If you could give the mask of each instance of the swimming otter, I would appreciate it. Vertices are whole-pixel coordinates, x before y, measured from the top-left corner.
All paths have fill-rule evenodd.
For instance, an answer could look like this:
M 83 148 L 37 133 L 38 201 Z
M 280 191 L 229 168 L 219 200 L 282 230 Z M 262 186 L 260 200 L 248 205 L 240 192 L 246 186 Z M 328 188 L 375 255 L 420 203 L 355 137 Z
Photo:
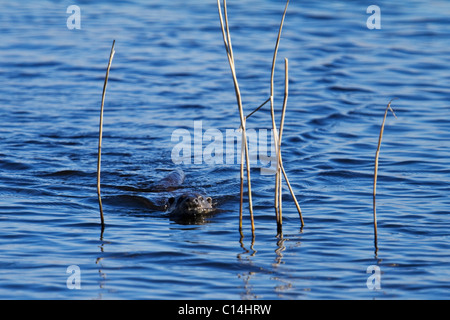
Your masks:
M 171 197 L 164 202 L 158 209 L 167 213 L 171 218 L 180 219 L 194 219 L 203 217 L 214 210 L 213 205 L 212 197 L 207 197 L 199 193 L 189 192 L 184 193 Z M 165 177 L 153 185 L 150 189 L 154 192 L 159 192 L 174 191 L 180 188 L 185 178 L 185 174 L 183 170 L 178 168 L 171 172 Z
M 119 188 L 128 191 L 132 191 L 135 195 L 119 195 L 112 198 L 119 200 L 120 205 L 133 206 L 137 206 L 143 208 L 147 208 L 155 211 L 164 212 L 170 218 L 178 222 L 186 223 L 197 222 L 202 222 L 203 218 L 207 216 L 215 211 L 214 205 L 212 199 L 199 193 L 191 192 L 179 192 L 176 190 L 181 190 L 185 177 L 185 173 L 179 168 L 170 172 L 167 176 L 146 188 L 137 188 L 125 186 Z M 151 199 L 135 194 L 137 193 L 158 193 L 166 196 L 152 197 Z
M 168 207 L 167 211 L 169 215 L 176 216 L 194 217 L 198 215 L 203 215 L 209 213 L 213 210 L 212 199 L 211 197 L 204 197 L 203 195 L 195 193 L 185 193 L 177 197 L 169 198 L 168 203 Z

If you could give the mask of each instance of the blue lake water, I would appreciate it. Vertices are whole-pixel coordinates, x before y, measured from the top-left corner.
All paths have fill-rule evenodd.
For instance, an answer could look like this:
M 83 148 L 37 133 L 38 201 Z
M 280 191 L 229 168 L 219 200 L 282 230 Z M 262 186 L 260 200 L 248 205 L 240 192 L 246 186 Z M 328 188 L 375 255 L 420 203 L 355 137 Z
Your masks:
M 301 207 L 305 224 L 301 230 L 298 214 L 285 185 L 283 192 L 283 234 L 277 236 L 273 205 L 274 175 L 264 175 L 256 162 L 251 172 L 256 231 L 252 242 L 248 209 L 245 205 L 243 239 L 239 233 L 239 152 L 226 152 L 226 131 L 238 128 L 240 123 L 232 79 L 221 34 L 216 1 L 132 1 L 79 1 L 0 2 L 0 299 L 450 299 L 450 41 L 450 3 L 446 0 L 397 2 L 380 0 L 375 3 L 381 10 L 381 29 L 368 29 L 367 1 L 290 1 L 284 26 L 275 71 L 275 109 L 278 125 L 284 89 L 284 58 L 289 58 L 289 92 L 282 148 L 284 166 Z M 228 1 L 229 20 L 238 77 L 246 114 L 268 98 L 272 56 L 284 1 Z M 181 224 L 146 206 L 141 197 L 153 200 L 170 196 L 170 192 L 152 193 L 142 191 L 179 166 L 187 173 L 182 190 L 203 191 L 216 200 L 219 211 L 203 223 Z M 117 41 L 106 95 L 102 157 L 102 192 L 106 226 L 101 233 L 96 188 L 96 174 L 99 113 L 105 71 L 113 38 Z M 372 198 L 374 159 L 381 122 L 388 101 L 396 97 L 392 104 L 398 118 L 388 114 L 381 148 L 377 192 L 378 252 L 374 250 Z M 171 138 L 176 129 L 189 133 L 193 149 L 186 151 L 190 163 L 174 164 L 172 152 L 179 141 Z M 268 105 L 247 120 L 247 127 L 260 134 L 259 144 L 272 125 Z M 217 148 L 212 164 L 205 150 L 212 145 L 206 132 L 223 136 L 223 158 Z M 73 23 L 66 8 L 76 3 L 80 10 L 80 29 L 67 28 Z M 379 267 L 379 289 L 367 285 L 369 265 Z M 70 289 L 68 266 L 78 266 L 80 289 Z M 198 132 L 203 140 L 200 149 L 205 157 L 194 159 Z

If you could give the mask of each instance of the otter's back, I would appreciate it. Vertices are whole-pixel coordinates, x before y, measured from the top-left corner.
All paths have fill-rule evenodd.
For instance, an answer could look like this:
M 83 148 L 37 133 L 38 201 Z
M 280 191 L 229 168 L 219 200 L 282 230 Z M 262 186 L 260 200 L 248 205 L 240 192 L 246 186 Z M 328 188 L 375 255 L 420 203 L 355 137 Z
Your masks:
M 177 168 L 177 169 L 173 171 L 154 185 L 153 188 L 157 191 L 168 191 L 177 187 L 181 186 L 184 181 L 185 178 L 185 174 L 183 170 L 179 168 Z

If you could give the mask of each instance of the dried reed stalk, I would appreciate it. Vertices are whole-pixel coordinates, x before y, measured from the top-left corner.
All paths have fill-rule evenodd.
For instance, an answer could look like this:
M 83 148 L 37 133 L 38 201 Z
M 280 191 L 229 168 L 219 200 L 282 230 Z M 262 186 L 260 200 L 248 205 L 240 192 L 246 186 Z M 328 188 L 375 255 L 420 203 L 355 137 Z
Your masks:
M 284 126 L 284 122 L 287 103 L 288 95 L 288 60 L 289 59 L 285 58 L 285 87 L 284 96 L 280 126 L 279 140 L 278 143 L 278 151 L 277 158 L 278 156 L 279 167 L 277 171 L 281 170 L 294 201 L 298 211 L 301 223 L 301 227 L 305 226 L 304 225 L 301 209 L 291 186 L 283 165 L 281 153 L 281 145 L 282 137 Z M 282 190 L 281 179 L 281 175 L 280 173 L 279 182 L 279 209 L 280 229 L 282 224 L 282 211 L 281 209 L 282 199 L 281 188 Z
M 292 196 L 297 209 L 299 214 L 299 217 L 301 222 L 301 226 L 303 229 L 304 225 L 304 221 L 303 221 L 301 209 L 291 186 L 288 178 L 286 173 L 281 159 L 280 160 L 280 167 L 281 169 L 286 182 Z
M 242 104 L 242 100 L 235 69 L 235 64 L 230 35 L 227 11 L 226 0 L 223 1 L 224 10 L 225 24 L 222 15 L 222 11 L 220 3 L 220 0 L 217 0 L 220 21 L 224 43 L 232 75 L 238 107 L 242 131 L 242 142 L 244 146 L 246 165 L 247 177 L 249 209 L 250 213 L 252 234 L 254 235 L 254 231 L 255 229 L 254 224 L 252 198 L 250 172 L 250 165 L 249 156 L 246 133 L 246 123 Z M 242 219 L 243 197 L 243 180 L 244 176 L 243 169 L 243 164 L 241 160 L 241 172 L 240 177 L 241 181 L 240 218 L 240 230 L 242 230 Z
M 101 160 L 101 147 L 102 143 L 103 121 L 104 103 L 106 91 L 107 84 L 109 76 L 109 73 L 113 57 L 115 53 L 114 47 L 115 45 L 115 40 L 113 40 L 112 46 L 106 72 L 103 89 L 102 95 L 101 106 L 100 118 L 99 131 L 98 154 L 97 173 L 97 190 L 98 198 L 100 213 L 101 225 L 103 230 L 105 225 L 104 220 L 103 210 L 101 197 L 100 182 Z
M 382 137 L 383 136 L 385 123 L 388 111 L 389 109 L 393 114 L 396 119 L 397 117 L 394 111 L 391 107 L 391 102 L 397 98 L 395 98 L 390 100 L 386 108 L 381 126 L 380 131 L 379 137 L 378 144 L 375 157 L 374 173 L 373 192 L 373 210 L 374 228 L 375 248 L 377 252 L 377 229 L 376 206 L 376 187 L 377 183 L 378 165 L 379 154 L 381 145 Z
M 287 103 L 288 95 L 289 82 L 288 77 L 288 60 L 289 59 L 285 58 L 285 83 L 284 98 L 283 102 L 279 133 L 278 142 L 278 152 L 277 156 L 279 165 L 277 168 L 276 177 L 278 180 L 278 195 L 279 199 L 278 204 L 279 205 L 278 210 L 278 227 L 281 233 L 282 221 L 282 188 L 281 165 L 282 162 L 281 157 L 281 147 L 282 135 L 284 127 L 284 122 Z
M 282 222 L 282 196 L 281 171 L 282 171 L 289 189 L 296 205 L 301 222 L 301 228 L 304 224 L 300 207 L 290 184 L 282 163 L 281 152 L 281 137 L 283 128 L 288 95 L 288 60 L 285 58 L 285 90 L 280 128 L 280 132 L 278 135 L 276 126 L 273 101 L 274 91 L 274 74 L 277 54 L 283 26 L 287 10 L 289 4 L 289 0 L 287 0 L 281 21 L 275 47 L 272 64 L 270 86 L 270 100 L 271 104 L 270 106 L 274 139 L 275 149 L 277 157 L 277 168 L 275 180 L 275 210 L 278 229 L 281 230 Z
M 239 222 L 239 231 L 241 235 L 241 238 L 243 238 L 243 233 L 242 229 L 243 229 L 242 223 L 243 219 L 243 200 L 244 180 L 244 156 L 245 152 L 244 145 L 242 142 L 244 139 L 244 132 L 241 128 L 242 132 L 241 139 L 241 148 L 240 169 L 240 201 Z
M 279 197 L 279 187 L 280 183 L 279 179 L 280 175 L 279 166 L 279 139 L 276 125 L 275 121 L 274 106 L 274 74 L 277 55 L 283 25 L 289 2 L 289 0 L 287 0 L 284 11 L 282 17 L 276 42 L 274 52 L 272 63 L 270 83 L 270 109 L 271 113 L 273 134 L 275 149 L 275 153 L 277 154 L 276 165 L 277 168 L 275 182 L 275 200 L 274 202 L 276 218 L 277 222 L 277 226 L 280 227 Z

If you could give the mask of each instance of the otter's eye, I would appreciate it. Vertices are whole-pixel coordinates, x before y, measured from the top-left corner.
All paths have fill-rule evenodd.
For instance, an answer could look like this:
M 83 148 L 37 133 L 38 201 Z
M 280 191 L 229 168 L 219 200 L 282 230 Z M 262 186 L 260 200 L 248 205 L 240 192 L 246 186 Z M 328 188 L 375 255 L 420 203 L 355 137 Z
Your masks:
M 212 203 L 212 198 L 211 197 L 207 197 L 206 200 L 208 203 Z

